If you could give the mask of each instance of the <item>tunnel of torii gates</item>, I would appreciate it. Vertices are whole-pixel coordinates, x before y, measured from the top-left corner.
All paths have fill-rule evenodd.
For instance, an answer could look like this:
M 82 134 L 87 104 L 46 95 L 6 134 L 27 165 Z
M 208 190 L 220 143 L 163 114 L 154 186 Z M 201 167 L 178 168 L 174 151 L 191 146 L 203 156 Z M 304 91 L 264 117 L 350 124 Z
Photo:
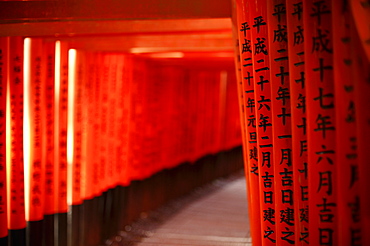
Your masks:
M 213 179 L 235 172 L 244 166 L 246 181 L 252 245 L 370 245 L 370 198 L 368 194 L 370 167 L 369 149 L 370 129 L 370 2 L 366 0 L 152 0 L 130 1 L 104 0 L 56 1 L 0 1 L 0 245 L 97 245 L 137 218 L 140 212 L 156 208 L 169 200 Z

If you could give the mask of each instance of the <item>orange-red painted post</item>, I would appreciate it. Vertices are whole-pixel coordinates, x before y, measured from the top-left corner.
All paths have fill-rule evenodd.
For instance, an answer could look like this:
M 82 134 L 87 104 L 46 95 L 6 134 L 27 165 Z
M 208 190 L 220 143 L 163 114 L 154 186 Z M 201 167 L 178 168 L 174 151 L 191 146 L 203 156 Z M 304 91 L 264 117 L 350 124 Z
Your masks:
M 237 25 L 235 28 L 238 34 L 239 48 L 237 56 L 240 57 L 240 67 L 241 71 L 238 71 L 241 85 L 239 90 L 240 96 L 243 101 L 239 103 L 242 113 L 240 114 L 243 134 L 244 155 L 245 169 L 248 191 L 248 198 L 251 234 L 253 245 L 261 245 L 261 241 L 260 198 L 259 178 L 257 146 L 257 133 L 256 124 L 253 124 L 250 120 L 256 118 L 255 96 L 254 91 L 253 66 L 253 56 L 251 46 L 251 32 L 250 11 L 249 1 L 236 1 L 237 15 Z
M 286 2 L 282 0 L 268 1 L 267 8 L 267 15 L 269 45 L 271 96 L 271 105 L 273 130 L 274 160 L 275 196 L 276 202 L 275 206 L 276 240 L 276 245 L 291 245 L 295 244 L 294 196 L 293 162 L 292 164 L 292 140 L 291 119 L 289 71 L 288 39 L 287 34 L 287 19 Z
M 0 113 L 1 111 L 0 120 L 0 183 L 2 184 L 0 188 L 0 244 L 7 245 L 8 241 L 8 220 L 7 197 L 7 182 L 6 169 L 7 171 L 6 163 L 7 153 L 6 149 L 7 143 L 6 145 L 7 134 L 6 130 L 7 110 L 6 104 L 7 96 L 7 84 L 8 72 L 9 38 L 5 37 L 0 39 L 0 99 Z
M 287 32 L 288 44 L 289 66 L 290 89 L 292 137 L 292 157 L 293 169 L 294 191 L 294 200 L 295 240 L 295 245 L 309 245 L 308 236 L 309 223 L 308 218 L 308 188 L 307 133 L 305 125 L 307 120 L 306 113 L 306 87 L 304 59 L 303 12 L 303 3 L 299 0 L 289 0 L 286 5 L 287 19 Z
M 262 241 L 262 245 L 275 245 L 277 236 L 276 233 L 276 212 L 275 208 L 277 195 L 275 189 L 276 178 L 274 174 L 273 137 L 273 117 L 271 109 L 271 90 L 270 63 L 269 58 L 271 54 L 269 43 L 268 31 L 267 0 L 250 1 L 251 51 L 253 55 L 253 71 L 256 114 L 256 119 L 248 119 L 250 124 L 255 124 L 257 131 L 258 166 L 260 178 L 260 198 L 261 208 L 260 218 L 262 227 L 260 232 L 263 236 Z
M 308 149 L 309 213 L 309 243 L 315 245 L 338 245 L 338 234 L 337 227 L 339 220 L 337 212 L 337 189 L 336 184 L 337 180 L 336 143 L 336 125 L 334 88 L 333 65 L 333 36 L 332 13 L 332 1 L 328 0 L 322 1 L 316 1 L 310 0 L 304 2 L 303 6 L 304 20 L 305 73 L 307 84 L 306 96 Z
M 25 232 L 24 230 L 26 226 L 25 215 L 24 169 L 23 162 L 24 158 L 23 147 L 23 107 L 24 99 L 23 76 L 23 37 L 9 37 L 9 63 L 7 109 L 8 109 L 7 116 L 8 120 L 7 125 L 7 154 L 7 190 L 8 212 L 8 224 L 10 245 L 25 245 Z
M 335 94 L 336 118 L 336 144 L 337 142 L 336 150 L 337 170 L 338 180 L 336 186 L 338 191 L 337 196 L 339 221 L 337 222 L 338 230 L 338 245 L 361 245 L 362 235 L 361 231 L 360 194 L 358 175 L 359 168 L 358 164 L 356 119 L 353 71 L 354 73 L 353 65 L 354 66 L 351 53 L 357 52 L 353 47 L 354 37 L 351 37 L 351 31 L 354 27 L 348 2 L 344 1 L 337 2 L 333 1 L 332 6 L 333 30 L 333 64 L 335 87 L 334 96 Z

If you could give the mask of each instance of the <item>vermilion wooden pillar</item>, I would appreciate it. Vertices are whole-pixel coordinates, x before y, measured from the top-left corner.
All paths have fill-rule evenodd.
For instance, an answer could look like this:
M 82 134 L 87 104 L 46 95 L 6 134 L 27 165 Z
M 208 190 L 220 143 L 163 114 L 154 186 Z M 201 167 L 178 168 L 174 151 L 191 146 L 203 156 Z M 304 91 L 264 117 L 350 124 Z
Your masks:
M 7 177 L 6 172 L 7 168 L 6 164 L 7 152 L 6 145 L 7 147 L 6 140 L 7 134 L 6 129 L 7 107 L 7 84 L 8 68 L 9 38 L 0 38 L 0 49 L 1 53 L 0 58 L 0 113 L 1 111 L 0 120 L 0 178 L 0 182 L 2 185 L 0 188 L 0 238 L 0 244 L 7 245 L 8 241 L 8 229 L 7 198 L 7 181 L 6 183 Z
M 24 159 L 23 148 L 23 105 L 24 101 L 23 82 L 23 37 L 9 37 L 9 57 L 8 98 L 7 103 L 8 111 L 7 116 L 8 120 L 7 124 L 9 131 L 7 146 L 7 153 L 10 153 L 7 157 L 7 184 L 8 206 L 8 219 L 9 239 L 12 245 L 25 245 L 25 231 L 26 223 L 25 219 L 24 176 L 23 157 Z
M 309 243 L 315 245 L 338 245 L 338 232 L 337 227 L 339 220 L 337 209 L 337 173 L 338 165 L 336 161 L 336 123 L 333 66 L 333 29 L 334 25 L 332 22 L 332 1 L 328 0 L 322 1 L 316 1 L 310 0 L 303 3 L 304 12 L 304 33 L 305 41 L 304 45 L 307 88 L 306 93 L 308 151 L 309 213 Z
M 259 180 L 260 172 L 258 168 L 257 139 L 257 125 L 250 121 L 256 118 L 255 96 L 254 91 L 253 64 L 253 56 L 251 46 L 251 29 L 250 6 L 249 1 L 236 1 L 237 22 L 235 28 L 238 35 L 239 49 L 236 56 L 241 59 L 239 60 L 240 71 L 237 71 L 240 78 L 238 78 L 239 92 L 242 101 L 238 102 L 241 108 L 241 118 L 243 137 L 244 156 L 246 179 L 247 179 L 249 212 L 250 220 L 251 234 L 253 245 L 261 245 L 261 240 L 260 202 L 260 193 Z
M 362 199 L 360 193 L 360 183 L 358 177 L 359 171 L 357 135 L 357 115 L 355 103 L 354 85 L 355 71 L 358 72 L 354 68 L 355 64 L 352 53 L 356 53 L 359 51 L 354 47 L 356 42 L 355 35 L 350 34 L 355 28 L 351 14 L 351 10 L 348 2 L 345 1 L 333 2 L 332 11 L 334 27 L 333 30 L 333 63 L 335 86 L 336 124 L 337 135 L 336 136 L 336 153 L 338 173 L 338 180 L 337 184 L 338 194 L 338 241 L 339 245 L 362 245 L 362 238 L 361 215 L 360 200 Z
M 299 0 L 289 0 L 286 5 L 288 46 L 289 62 L 290 94 L 291 106 L 292 156 L 294 184 L 294 201 L 295 239 L 295 245 L 309 245 L 309 220 L 308 216 L 309 212 L 308 199 L 308 171 L 307 148 L 307 131 L 306 124 L 307 120 L 306 97 L 306 92 L 307 82 L 305 78 L 304 34 L 303 15 L 303 2 Z
M 275 245 L 277 236 L 276 233 L 276 201 L 275 184 L 273 146 L 273 123 L 271 107 L 271 90 L 270 67 L 270 56 L 271 54 L 269 45 L 267 7 L 267 1 L 251 1 L 250 4 L 251 48 L 253 64 L 254 93 L 255 97 L 256 116 L 255 119 L 249 119 L 251 124 L 256 124 L 256 139 L 257 143 L 258 163 L 259 175 L 261 212 L 260 217 L 262 228 L 261 234 L 263 234 L 262 245 Z
M 56 242 L 61 246 L 65 246 L 67 242 L 67 213 L 68 209 L 67 200 L 67 123 L 68 95 L 68 49 L 67 44 L 59 41 L 57 41 L 55 51 L 56 60 L 55 61 L 55 94 L 54 121 L 55 127 L 54 131 L 55 175 L 54 183 L 56 184 L 55 204 L 56 214 L 57 237 Z
M 273 155 L 275 186 L 275 197 L 276 201 L 275 210 L 276 232 L 276 245 L 290 245 L 295 244 L 295 236 L 294 201 L 295 199 L 293 186 L 295 181 L 293 177 L 292 146 L 291 112 L 290 77 L 288 45 L 287 11 L 286 2 L 282 0 L 268 1 L 267 8 L 267 15 L 270 65 L 271 100 L 271 104 L 273 131 Z
M 45 190 L 44 213 L 44 218 L 43 239 L 46 245 L 54 244 L 54 215 L 56 212 L 55 198 L 56 194 L 56 185 L 55 181 L 56 176 L 55 155 L 54 149 L 55 145 L 54 137 L 55 123 L 54 119 L 55 115 L 54 111 L 55 107 L 55 40 L 48 41 L 44 40 L 42 50 L 45 70 L 44 75 L 44 106 L 43 126 L 44 124 L 43 133 L 43 149 L 42 157 L 45 162 Z
M 369 158 L 369 146 L 370 128 L 369 121 L 370 117 L 369 112 L 370 99 L 369 95 L 370 87 L 370 41 L 370 31 L 369 27 L 370 19 L 370 5 L 368 1 L 353 0 L 349 2 L 351 8 L 352 16 L 356 28 L 351 28 L 351 59 L 353 63 L 354 102 L 355 110 L 355 116 L 357 131 L 357 150 L 358 172 L 354 173 L 358 179 L 360 192 L 360 197 L 351 202 L 351 211 L 352 219 L 351 223 L 355 222 L 360 223 L 361 232 L 357 226 L 350 232 L 351 239 L 355 242 L 361 242 L 363 246 L 370 244 L 370 235 L 369 231 L 370 225 L 370 197 L 368 196 L 369 178 L 370 171 Z
M 25 191 L 27 231 L 27 245 L 34 245 L 42 241 L 42 231 L 45 208 L 45 160 L 44 152 L 45 148 L 44 133 L 46 112 L 45 101 L 45 89 L 46 83 L 45 79 L 46 71 L 46 62 L 43 53 L 43 40 L 38 38 L 26 38 L 24 42 L 24 48 L 25 52 L 24 59 L 24 89 L 25 93 L 24 120 L 24 147 L 25 153 L 24 157 L 25 177 Z

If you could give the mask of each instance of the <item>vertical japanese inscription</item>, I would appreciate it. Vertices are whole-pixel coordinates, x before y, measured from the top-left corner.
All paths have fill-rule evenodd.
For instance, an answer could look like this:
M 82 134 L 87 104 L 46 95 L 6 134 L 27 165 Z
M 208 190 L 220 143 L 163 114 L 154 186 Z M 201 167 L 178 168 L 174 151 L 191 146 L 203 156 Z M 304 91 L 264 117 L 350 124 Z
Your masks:
M 8 64 L 8 38 L 0 38 L 0 238 L 6 237 L 8 235 L 7 206 L 6 176 L 6 107 L 7 85 L 7 80 L 8 72 L 7 74 Z
M 293 184 L 292 141 L 290 96 L 291 97 L 289 80 L 290 76 L 289 67 L 287 21 L 286 3 L 282 0 L 275 0 L 268 3 L 267 9 L 268 13 L 270 64 L 271 98 L 271 104 L 273 127 L 274 162 L 275 190 L 276 203 L 275 207 L 276 211 L 276 240 L 278 245 L 295 245 L 295 223 L 293 201 L 294 201 Z
M 43 106 L 45 109 L 43 120 L 45 126 L 43 131 L 44 133 L 44 140 L 45 148 L 44 146 L 45 166 L 45 214 L 51 214 L 55 213 L 55 204 L 54 206 L 55 198 L 55 185 L 54 181 L 55 179 L 54 166 L 55 162 L 54 157 L 54 112 L 55 96 L 54 87 L 55 85 L 54 80 L 55 58 L 55 43 L 53 42 L 43 44 L 43 56 L 45 67 L 46 72 L 45 77 L 45 83 L 44 87 L 45 93 L 45 103 Z
M 17 37 L 9 38 L 9 72 L 8 89 L 9 93 L 7 102 L 9 111 L 6 113 L 10 116 L 9 121 L 9 135 L 7 147 L 11 149 L 7 152 L 11 154 L 7 159 L 7 173 L 8 207 L 8 229 L 21 229 L 26 227 L 25 218 L 24 185 L 23 150 L 23 103 L 24 98 L 23 87 L 23 38 Z
M 287 23 L 288 27 L 289 57 L 290 81 L 292 138 L 292 155 L 295 196 L 296 197 L 294 205 L 295 213 L 295 243 L 298 245 L 309 245 L 309 223 L 308 214 L 309 210 L 308 203 L 308 163 L 307 150 L 306 111 L 306 96 L 304 43 L 305 42 L 303 16 L 303 2 L 300 0 L 289 0 L 287 3 Z
M 25 175 L 29 175 L 29 199 L 28 203 L 29 209 L 28 208 L 26 219 L 30 221 L 35 221 L 43 219 L 43 214 L 45 190 L 44 182 L 45 182 L 44 168 L 43 149 L 43 118 L 45 111 L 45 82 L 44 77 L 45 73 L 44 66 L 45 64 L 42 58 L 42 41 L 39 39 L 29 39 L 24 42 L 30 42 L 29 69 L 29 90 L 27 91 L 29 100 L 27 104 L 29 105 L 29 115 L 24 117 L 29 117 L 30 140 L 30 157 L 28 164 L 25 160 L 26 165 L 30 165 L 29 173 Z
M 68 50 L 65 43 L 60 42 L 56 42 L 56 52 L 55 87 L 57 98 L 56 96 L 55 113 L 55 145 L 56 161 L 55 165 L 57 165 L 56 170 L 58 170 L 57 185 L 57 194 L 55 197 L 57 205 L 57 209 L 58 213 L 67 213 L 67 119 L 68 97 Z
M 312 0 L 304 2 L 304 15 L 305 59 L 306 77 L 310 84 L 307 88 L 306 104 L 307 112 L 308 153 L 309 189 L 309 218 L 310 244 L 317 245 L 338 245 L 337 239 L 336 224 L 338 223 L 337 212 L 336 193 L 337 195 L 336 180 L 337 176 L 336 172 L 337 166 L 335 155 L 336 147 L 336 127 L 334 95 L 333 62 L 332 0 Z
M 252 23 L 250 13 L 250 5 L 249 1 L 239 1 L 241 6 L 238 6 L 238 27 L 240 44 L 241 76 L 242 87 L 241 91 L 244 102 L 243 104 L 245 136 L 246 144 L 246 157 L 245 157 L 247 164 L 246 168 L 249 176 L 249 188 L 251 212 L 251 218 L 253 222 L 251 226 L 251 232 L 256 244 L 261 244 L 261 222 L 259 217 L 261 212 L 260 205 L 261 200 L 260 196 L 259 177 L 258 160 L 257 130 L 255 122 L 256 116 L 256 104 L 255 100 L 253 58 L 251 33 Z
M 275 228 L 276 220 L 280 219 L 280 214 L 275 211 L 275 197 L 277 197 L 274 191 L 274 178 L 273 135 L 273 126 L 271 106 L 270 64 L 269 59 L 270 54 L 269 45 L 267 14 L 267 1 L 250 1 L 250 15 L 251 37 L 253 66 L 253 73 L 247 74 L 248 83 L 251 74 L 254 82 L 255 118 L 251 114 L 248 118 L 249 122 L 256 127 L 256 138 L 258 162 L 258 170 L 260 177 L 261 220 L 262 224 L 263 245 L 275 245 L 277 236 Z
M 333 5 L 333 22 L 337 26 L 333 30 L 333 56 L 334 60 L 333 64 L 335 84 L 335 92 L 337 143 L 336 149 L 338 184 L 337 183 L 338 191 L 337 205 L 338 213 L 341 217 L 341 225 L 338 229 L 338 238 L 342 245 L 362 245 L 362 232 L 360 203 L 362 198 L 360 194 L 359 169 L 358 157 L 357 128 L 357 114 L 355 110 L 354 80 L 353 77 L 354 71 L 352 57 L 352 52 L 357 53 L 351 46 L 355 44 L 351 33 L 354 27 L 349 6 L 347 1 L 339 1 Z M 334 99 L 327 96 L 325 104 Z

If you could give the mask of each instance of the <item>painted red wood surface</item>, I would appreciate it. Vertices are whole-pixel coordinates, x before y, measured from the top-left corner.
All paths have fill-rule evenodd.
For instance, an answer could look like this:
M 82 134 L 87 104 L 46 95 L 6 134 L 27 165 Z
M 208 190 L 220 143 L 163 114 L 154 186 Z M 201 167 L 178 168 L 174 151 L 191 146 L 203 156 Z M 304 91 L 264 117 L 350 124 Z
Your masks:
M 261 233 L 263 236 L 262 241 L 262 245 L 275 245 L 277 236 L 276 233 L 276 212 L 275 208 L 276 200 L 275 187 L 273 145 L 273 127 L 271 105 L 270 65 L 269 60 L 270 52 L 268 35 L 267 14 L 267 1 L 260 0 L 250 2 L 251 43 L 253 58 L 253 69 L 256 115 L 255 120 L 250 119 L 256 126 L 257 131 L 258 159 L 258 166 L 260 178 L 260 192 L 261 210 L 260 217 L 262 226 Z
M 308 213 L 309 209 L 308 204 L 308 184 L 307 137 L 306 122 L 307 118 L 306 113 L 306 93 L 305 89 L 307 83 L 305 79 L 304 50 L 303 2 L 299 0 L 289 0 L 286 7 L 287 13 L 287 28 L 289 63 L 290 91 L 291 102 L 292 138 L 292 154 L 295 200 L 294 199 L 295 239 L 296 245 L 308 245 L 309 226 Z
M 78 52 L 75 50 L 69 50 L 69 76 L 68 95 L 69 99 L 68 110 L 68 149 L 68 196 L 67 200 L 69 205 L 78 205 L 82 203 L 81 192 L 81 178 L 82 152 L 82 145 L 83 141 L 82 136 L 82 87 L 84 68 L 83 66 L 84 62 L 84 57 L 82 52 Z
M 293 175 L 292 150 L 291 110 L 290 93 L 290 85 L 289 81 L 290 75 L 288 49 L 286 2 L 281 0 L 268 1 L 267 8 L 267 20 L 269 31 L 268 35 L 269 45 L 271 95 L 272 125 L 273 123 L 273 155 L 275 186 L 275 195 L 276 203 L 275 207 L 276 235 L 276 241 L 277 245 L 294 245 L 295 243 L 294 197 L 294 190 L 293 186 L 294 182 Z
M 99 136 L 100 140 L 99 151 L 99 155 L 101 166 L 102 192 L 107 191 L 108 187 L 108 178 L 109 180 L 108 171 L 108 157 L 107 153 L 108 135 L 108 95 L 109 71 L 109 59 L 106 54 L 102 54 L 101 62 L 100 67 L 101 65 L 101 72 L 100 76 L 101 80 L 100 87 L 101 92 L 100 93 L 100 129 Z
M 94 160 L 94 165 L 97 166 L 96 175 L 95 179 L 98 181 L 97 190 L 97 194 L 101 195 L 105 190 L 104 184 L 105 180 L 105 175 L 104 164 L 101 160 L 101 149 L 100 151 L 102 140 L 102 133 L 101 135 L 102 127 L 102 111 L 100 106 L 98 106 L 102 104 L 102 94 L 103 72 L 103 56 L 101 53 L 97 53 L 95 58 L 96 60 L 96 74 L 97 72 L 96 79 L 94 84 L 96 92 L 94 101 L 95 111 L 94 118 L 96 119 L 94 124 L 95 128 L 93 137 L 97 140 L 93 148 L 96 154 L 96 158 Z
M 55 105 L 55 116 L 54 120 L 55 124 L 55 132 L 54 130 L 55 143 L 54 147 L 55 153 L 56 177 L 55 181 L 56 187 L 56 193 L 55 200 L 57 213 L 67 213 L 67 122 L 68 94 L 68 49 L 67 44 L 59 41 L 60 42 L 56 42 L 56 46 L 55 87 L 56 96 Z
M 44 143 L 43 138 L 45 124 L 44 117 L 46 116 L 45 99 L 45 82 L 46 62 L 43 55 L 43 39 L 33 39 L 27 38 L 24 42 L 25 53 L 24 60 L 25 64 L 24 68 L 25 78 L 25 112 L 24 116 L 25 120 L 25 142 L 25 149 L 28 149 L 28 154 L 25 150 L 24 163 L 25 167 L 26 221 L 38 221 L 43 219 L 44 213 L 45 191 L 45 160 L 43 156 Z
M 358 52 L 353 47 L 355 40 L 351 33 L 354 26 L 348 2 L 345 1 L 333 2 L 332 11 L 334 27 L 333 32 L 333 63 L 335 86 L 336 121 L 337 139 L 336 153 L 338 177 L 337 187 L 338 191 L 338 214 L 341 218 L 338 224 L 338 241 L 339 245 L 362 245 L 362 235 L 360 201 L 360 183 L 358 177 L 359 167 L 357 149 L 357 131 L 356 118 L 357 116 L 355 103 L 354 84 L 353 78 L 354 74 L 352 53 Z
M 48 215 L 54 214 L 56 211 L 56 204 L 55 206 L 56 198 L 56 186 L 55 179 L 56 175 L 55 170 L 56 169 L 55 165 L 55 138 L 54 140 L 55 132 L 55 84 L 55 41 L 44 41 L 42 49 L 43 49 L 43 58 L 45 66 L 45 72 L 44 79 L 45 83 L 44 90 L 45 90 L 44 99 L 45 103 L 43 107 L 45 108 L 44 110 L 43 123 L 44 127 L 43 134 L 43 144 L 44 144 L 42 156 L 45 161 L 45 194 L 44 213 Z
M 123 110 L 122 129 L 123 133 L 122 138 L 123 157 L 124 159 L 122 163 L 122 175 L 120 179 L 120 184 L 126 186 L 130 183 L 129 172 L 129 145 L 130 123 L 130 118 L 131 112 L 130 108 L 131 98 L 131 94 L 130 85 L 132 81 L 132 69 L 133 71 L 132 62 L 132 57 L 125 55 L 123 58 L 123 66 L 122 89 L 122 96 L 121 100 L 123 101 Z
M 333 58 L 333 36 L 332 13 L 332 1 L 328 0 L 322 1 L 314 1 L 305 1 L 303 7 L 308 11 L 304 11 L 305 63 L 307 87 L 306 95 L 307 115 L 308 151 L 309 209 L 309 240 L 310 244 L 319 245 L 338 245 L 338 235 L 337 226 L 338 222 L 337 205 L 337 189 L 336 185 L 337 180 L 336 143 L 336 123 L 334 95 Z
M 370 87 L 370 61 L 369 57 L 370 51 L 370 47 L 369 43 L 370 37 L 370 32 L 368 27 L 370 22 L 370 11 L 368 2 L 364 1 L 353 0 L 349 2 L 351 5 L 352 17 L 357 28 L 351 28 L 351 52 L 351 59 L 353 63 L 354 102 L 355 106 L 355 116 L 357 131 L 357 144 L 358 178 L 360 193 L 359 201 L 355 201 L 351 210 L 352 219 L 360 219 L 361 231 L 355 229 L 351 231 L 351 239 L 357 242 L 361 241 L 362 245 L 366 245 L 370 244 L 370 234 L 368 229 L 370 225 L 370 198 L 366 189 L 369 185 L 369 181 L 368 177 L 370 173 L 369 160 L 369 144 L 370 130 L 369 121 L 370 117 L 369 113 L 370 99 L 369 95 Z
M 25 219 L 24 182 L 23 151 L 23 105 L 24 101 L 23 82 L 23 37 L 9 37 L 9 66 L 8 95 L 7 106 L 9 110 L 7 114 L 9 121 L 7 124 L 9 131 L 7 146 L 7 153 L 9 153 L 7 160 L 7 182 L 8 204 L 8 228 L 13 230 L 16 229 L 22 229 L 26 227 Z
M 92 199 L 94 194 L 95 184 L 93 181 L 94 175 L 94 166 L 96 169 L 96 165 L 93 164 L 93 159 L 96 158 L 92 149 L 93 142 L 96 140 L 91 138 L 94 130 L 93 127 L 93 118 L 92 114 L 93 108 L 92 109 L 93 104 L 92 103 L 94 99 L 94 90 L 93 90 L 95 75 L 95 70 L 92 65 L 92 61 L 94 61 L 95 55 L 91 52 L 84 53 L 85 59 L 85 64 L 84 66 L 85 70 L 81 81 L 82 85 L 81 92 L 83 102 L 82 103 L 83 107 L 82 112 L 82 137 L 83 141 L 82 150 L 82 157 L 83 157 L 81 165 L 81 198 L 84 200 L 88 200 Z
M 106 143 L 107 149 L 106 153 L 107 163 L 107 181 L 108 189 L 112 189 L 115 185 L 115 162 L 116 154 L 115 156 L 116 140 L 116 136 L 115 132 L 116 124 L 115 120 L 114 120 L 116 112 L 116 97 L 117 77 L 116 79 L 117 73 L 117 60 L 115 55 L 111 54 L 107 54 L 108 62 L 108 69 L 107 92 L 107 145 Z
M 256 113 L 254 87 L 252 50 L 251 47 L 251 27 L 249 3 L 248 1 L 237 1 L 237 7 L 238 20 L 236 30 L 238 31 L 239 45 L 239 52 L 241 67 L 240 75 L 242 84 L 240 92 L 243 98 L 242 109 L 244 113 L 241 117 L 243 117 L 242 125 L 245 130 L 245 139 L 243 142 L 245 146 L 245 169 L 248 185 L 248 190 L 251 221 L 251 232 L 254 245 L 261 245 L 261 222 L 259 218 L 260 210 L 260 198 L 259 177 L 260 173 L 258 169 L 257 138 L 257 132 L 256 125 L 249 120 L 256 118 Z
M 6 237 L 8 234 L 8 225 L 7 202 L 7 189 L 6 179 L 7 181 L 6 170 L 7 170 L 6 163 L 7 154 L 6 147 L 7 146 L 6 142 L 7 136 L 6 127 L 7 107 L 6 109 L 7 91 L 8 62 L 9 44 L 9 38 L 0 38 L 0 95 L 0 113 L 1 111 L 0 120 L 0 182 L 1 186 L 0 187 L 0 238 Z

